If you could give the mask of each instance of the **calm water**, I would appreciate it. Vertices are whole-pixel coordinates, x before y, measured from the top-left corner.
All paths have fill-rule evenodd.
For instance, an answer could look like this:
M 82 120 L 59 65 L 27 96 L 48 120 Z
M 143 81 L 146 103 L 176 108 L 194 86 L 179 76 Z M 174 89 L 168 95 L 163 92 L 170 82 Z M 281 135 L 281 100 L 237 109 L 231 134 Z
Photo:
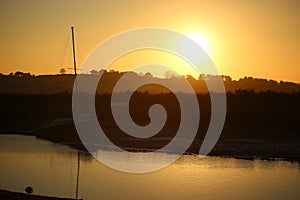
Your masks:
M 199 158 L 195 156 L 184 156 L 168 167 L 155 172 L 144 174 L 131 174 L 119 172 L 103 165 L 98 161 L 86 155 L 81 155 L 79 175 L 79 197 L 85 199 L 103 199 L 108 200 L 125 199 L 147 199 L 151 200 L 160 199 L 233 199 L 300 199 L 300 170 L 298 164 L 286 162 L 248 161 L 214 157 Z M 27 136 L 0 135 L 0 189 L 23 192 L 26 186 L 31 185 L 34 189 L 34 193 L 53 196 L 66 197 L 75 197 L 77 172 L 77 151 L 64 146 Z

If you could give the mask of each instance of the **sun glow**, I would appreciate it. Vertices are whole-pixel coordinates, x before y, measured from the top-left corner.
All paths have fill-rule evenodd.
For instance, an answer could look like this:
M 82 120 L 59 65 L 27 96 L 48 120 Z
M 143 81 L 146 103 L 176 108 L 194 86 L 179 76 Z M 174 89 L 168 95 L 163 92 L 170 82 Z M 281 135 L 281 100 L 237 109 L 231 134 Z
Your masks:
M 207 52 L 209 47 L 207 39 L 203 36 L 197 33 L 189 33 L 191 34 L 187 34 L 187 38 L 188 37 L 193 40 L 198 44 Z

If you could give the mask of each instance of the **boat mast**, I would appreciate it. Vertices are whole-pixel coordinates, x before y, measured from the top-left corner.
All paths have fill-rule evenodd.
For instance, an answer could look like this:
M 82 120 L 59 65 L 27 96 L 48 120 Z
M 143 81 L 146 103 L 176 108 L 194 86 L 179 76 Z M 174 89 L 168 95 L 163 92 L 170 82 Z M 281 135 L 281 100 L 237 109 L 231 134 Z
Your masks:
M 80 151 L 78 151 L 77 156 L 77 170 L 76 185 L 76 189 L 75 196 L 76 200 L 78 199 L 78 195 L 79 181 L 80 164 Z M 75 76 L 77 75 L 76 66 L 76 62 L 75 45 L 74 28 L 75 27 L 71 27 L 72 37 L 72 44 L 73 54 L 74 68 L 74 72 Z M 76 80 L 75 82 L 76 90 L 77 90 Z
M 76 59 L 75 50 L 75 46 L 74 31 L 74 27 L 71 27 L 72 35 L 72 40 L 73 54 L 74 67 L 74 71 L 75 77 L 77 75 L 76 66 Z

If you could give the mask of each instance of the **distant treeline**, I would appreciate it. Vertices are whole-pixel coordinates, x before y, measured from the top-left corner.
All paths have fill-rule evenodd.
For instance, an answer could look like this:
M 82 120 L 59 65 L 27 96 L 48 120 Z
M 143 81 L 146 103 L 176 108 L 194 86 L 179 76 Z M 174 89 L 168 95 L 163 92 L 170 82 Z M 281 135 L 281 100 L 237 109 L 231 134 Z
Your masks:
M 15 73 L 11 73 L 7 75 L 0 74 L 0 93 L 11 94 L 46 94 L 67 93 L 72 93 L 74 81 L 75 76 L 70 74 L 50 75 L 42 75 L 36 76 L 29 73 L 17 72 Z M 224 85 L 227 92 L 233 93 L 240 90 L 251 90 L 255 92 L 262 92 L 271 91 L 283 93 L 294 93 L 300 92 L 300 84 L 296 83 L 270 80 L 247 77 L 242 78 L 238 80 L 232 80 L 230 76 L 221 76 L 224 82 Z M 171 75 L 164 79 L 160 79 L 161 82 L 171 84 L 180 91 L 181 87 L 181 82 L 179 80 L 184 78 L 189 81 L 196 93 L 206 94 L 207 92 L 206 82 L 213 84 L 217 77 L 219 78 L 220 76 L 212 75 L 201 75 L 196 79 L 189 75 L 183 76 L 175 76 Z M 97 90 L 97 94 L 111 93 L 112 90 L 117 81 L 123 76 L 125 72 L 109 71 L 103 71 L 104 73 L 100 81 L 101 85 Z M 158 79 L 154 77 L 149 73 L 143 74 L 137 74 L 133 72 L 129 72 L 130 74 L 131 82 L 135 82 L 142 78 L 150 81 L 154 81 Z M 150 85 L 139 88 L 138 92 L 144 92 L 146 91 L 153 94 L 158 93 L 167 93 L 169 90 L 162 88 L 153 87 Z M 100 73 L 96 71 L 92 71 L 91 74 L 87 74 L 83 76 L 95 76 Z

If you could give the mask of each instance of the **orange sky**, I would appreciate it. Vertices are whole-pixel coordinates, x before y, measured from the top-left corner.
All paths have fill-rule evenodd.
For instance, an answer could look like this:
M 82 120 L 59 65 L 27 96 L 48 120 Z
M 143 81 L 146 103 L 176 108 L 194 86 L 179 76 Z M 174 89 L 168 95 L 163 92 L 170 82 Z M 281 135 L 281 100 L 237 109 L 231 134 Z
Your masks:
M 171 29 L 185 34 L 197 33 L 203 36 L 208 42 L 208 53 L 215 63 L 220 73 L 232 76 L 235 79 L 246 76 L 250 76 L 270 79 L 300 82 L 300 11 L 300 1 L 294 0 L 265 0 L 209 1 L 174 0 L 166 1 L 133 1 L 63 0 L 24 0 L 20 1 L 14 0 L 0 0 L 0 72 L 5 74 L 19 70 L 35 74 L 58 73 L 59 69 L 66 66 L 66 44 L 70 31 L 70 26 L 76 26 L 76 40 L 79 62 L 81 62 L 96 45 L 113 34 L 139 27 L 159 27 Z

